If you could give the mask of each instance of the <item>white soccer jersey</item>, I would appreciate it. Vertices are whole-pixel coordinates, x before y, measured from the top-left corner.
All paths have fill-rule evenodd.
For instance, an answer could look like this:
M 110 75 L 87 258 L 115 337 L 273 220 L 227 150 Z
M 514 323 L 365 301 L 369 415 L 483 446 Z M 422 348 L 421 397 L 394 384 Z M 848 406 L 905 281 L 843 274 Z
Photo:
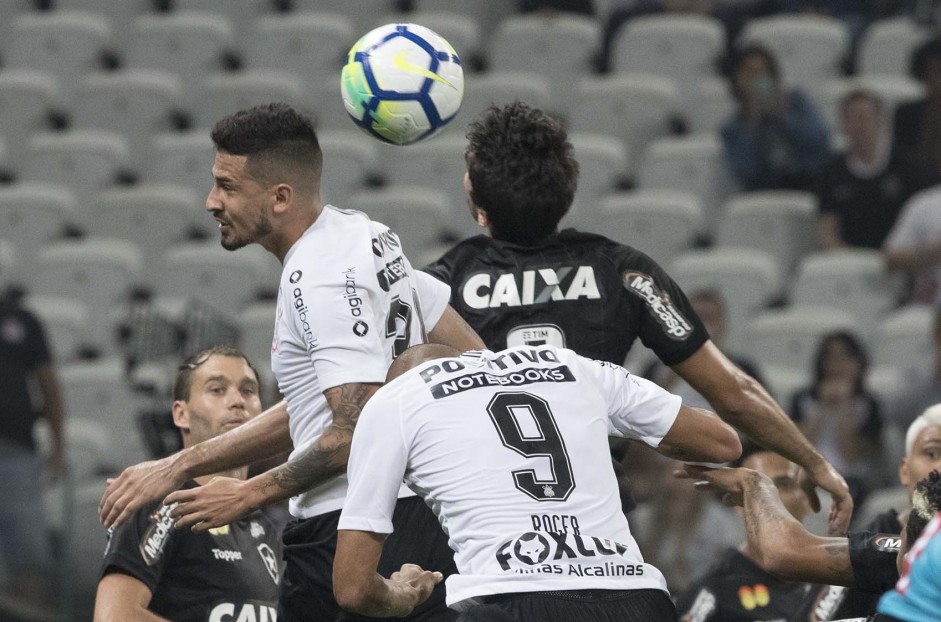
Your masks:
M 523 346 L 498 352 L 470 352 L 459 358 L 434 360 L 382 387 L 367 404 L 359 420 L 348 468 L 350 487 L 338 528 L 390 534 L 392 514 L 401 478 L 433 508 L 449 538 L 459 573 L 447 579 L 447 602 L 452 608 L 465 609 L 479 596 L 516 592 L 585 589 L 668 589 L 660 571 L 644 562 L 623 514 L 608 446 L 608 435 L 631 437 L 656 447 L 675 422 L 681 399 L 617 366 L 584 358 L 569 350 Z
M 446 307 L 449 294 L 447 286 L 412 268 L 402 251 L 398 238 L 384 225 L 369 220 L 365 214 L 328 206 L 288 252 L 283 263 L 272 348 L 272 369 L 287 403 L 294 457 L 321 436 L 334 417 L 322 391 L 347 383 L 382 383 L 394 356 L 409 346 L 425 342 L 425 331 L 434 327 Z M 347 479 L 343 476 L 291 499 L 290 510 L 295 517 L 306 518 L 342 508 Z M 403 495 L 412 494 L 403 487 Z

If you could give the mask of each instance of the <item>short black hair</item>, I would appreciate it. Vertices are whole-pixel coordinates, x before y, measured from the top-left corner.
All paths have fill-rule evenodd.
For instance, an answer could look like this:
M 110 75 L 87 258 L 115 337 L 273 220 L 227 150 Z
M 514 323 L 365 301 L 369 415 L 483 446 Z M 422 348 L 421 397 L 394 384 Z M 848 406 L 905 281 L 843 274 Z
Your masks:
M 813 390 L 815 397 L 820 384 L 824 378 L 824 363 L 828 347 L 834 343 L 840 343 L 847 347 L 853 357 L 860 362 L 860 372 L 854 387 L 855 394 L 859 394 L 864 390 L 864 385 L 870 362 L 868 352 L 859 338 L 850 331 L 841 330 L 829 333 L 823 336 L 817 347 L 814 362 L 814 377 Z
M 174 401 L 188 401 L 190 396 L 193 372 L 213 356 L 223 356 L 243 359 L 255 375 L 255 379 L 260 382 L 258 372 L 246 355 L 234 347 L 222 345 L 217 345 L 202 351 L 188 358 L 179 366 L 177 376 L 173 388 L 172 396 Z
M 738 72 L 746 60 L 752 56 L 759 56 L 765 61 L 769 72 L 775 83 L 780 82 L 781 77 L 780 66 L 773 52 L 768 48 L 762 45 L 754 43 L 750 43 L 736 49 L 732 57 L 729 73 L 729 77 L 733 94 L 737 100 L 741 100 L 743 96 L 739 91 L 735 79 Z
M 905 527 L 907 543 L 909 548 L 914 544 L 926 526 L 941 510 L 941 474 L 935 469 L 916 484 L 913 495 L 913 506 Z
M 910 58 L 909 71 L 911 76 L 920 81 L 924 80 L 928 63 L 935 58 L 941 58 L 941 36 L 937 36 L 929 39 L 915 49 Z
M 318 188 L 323 162 L 323 157 L 312 119 L 285 103 L 270 103 L 242 110 L 221 119 L 212 127 L 211 138 L 217 150 L 236 156 L 247 156 L 246 169 L 253 179 L 263 186 L 270 186 L 283 180 L 279 177 L 288 169 L 299 174 L 302 178 Z
M 521 244 L 534 244 L 551 235 L 570 208 L 576 191 L 579 168 L 565 129 L 559 122 L 541 110 L 519 101 L 507 105 L 490 107 L 470 125 L 465 158 L 472 187 L 471 201 L 486 213 L 496 238 Z

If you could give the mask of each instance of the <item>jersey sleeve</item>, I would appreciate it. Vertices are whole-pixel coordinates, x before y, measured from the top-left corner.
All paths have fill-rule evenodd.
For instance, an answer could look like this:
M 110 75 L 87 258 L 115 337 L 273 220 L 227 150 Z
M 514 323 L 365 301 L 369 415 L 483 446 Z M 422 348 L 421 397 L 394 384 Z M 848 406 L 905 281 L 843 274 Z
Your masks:
M 896 564 L 900 537 L 896 534 L 881 534 L 870 532 L 851 532 L 848 534 L 850 559 L 856 582 L 856 589 L 863 591 L 880 594 L 889 590 L 894 586 L 898 579 L 898 570 Z
M 637 333 L 644 345 L 655 352 L 659 359 L 668 366 L 682 362 L 698 350 L 709 338 L 707 331 L 693 309 L 686 295 L 671 277 L 654 261 L 639 251 L 622 247 L 616 257 L 617 267 L 621 275 L 623 285 L 628 294 L 629 315 L 637 324 Z
M 922 204 L 927 197 L 923 194 L 919 194 L 911 198 L 903 207 L 894 225 L 887 236 L 885 243 L 886 249 L 890 251 L 898 251 L 912 248 L 922 242 L 924 230 L 922 226 Z
M 656 448 L 672 426 L 679 412 L 682 401 L 680 397 L 670 393 L 649 381 L 631 374 L 622 367 L 608 362 L 597 361 L 574 355 L 582 373 L 590 376 L 598 387 L 607 407 L 609 424 L 609 435 L 636 439 Z
M 337 529 L 352 530 L 388 534 L 393 532 L 392 517 L 398 493 L 406 471 L 408 452 L 401 426 L 401 418 L 396 404 L 380 390 L 364 407 L 354 434 L 347 469 L 348 489 Z
M 450 288 L 440 280 L 423 271 L 412 270 L 413 282 L 419 299 L 421 310 L 427 330 L 432 330 L 441 318 L 449 302 L 450 296 Z
M 142 582 L 152 593 L 155 591 L 169 559 L 172 555 L 175 531 L 173 525 L 174 521 L 169 514 L 173 506 L 164 506 L 159 501 L 138 511 L 132 518 L 110 532 L 102 564 L 101 576 L 116 572 L 131 576 Z
M 453 281 L 455 257 L 456 251 L 452 249 L 433 262 L 421 268 L 421 271 L 426 273 L 438 280 L 444 283 L 451 285 Z

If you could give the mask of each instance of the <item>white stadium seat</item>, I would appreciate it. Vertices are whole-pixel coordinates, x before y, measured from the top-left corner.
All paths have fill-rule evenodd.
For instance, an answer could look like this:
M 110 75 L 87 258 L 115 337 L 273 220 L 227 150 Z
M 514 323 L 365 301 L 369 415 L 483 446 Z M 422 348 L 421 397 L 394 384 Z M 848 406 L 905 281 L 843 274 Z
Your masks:
M 822 337 L 829 333 L 840 330 L 848 330 L 858 334 L 858 325 L 854 317 L 847 311 L 823 307 L 791 307 L 786 309 L 766 312 L 755 318 L 747 327 L 745 344 L 747 351 L 762 367 L 777 365 L 797 369 L 812 369 L 813 359 Z
M 865 74 L 908 75 L 910 58 L 913 51 L 930 36 L 930 30 L 916 24 L 908 16 L 877 21 L 869 25 L 860 37 L 857 72 Z
M 270 0 L 173 0 L 173 10 L 179 12 L 209 13 L 223 16 L 229 20 L 233 27 L 235 36 L 240 39 L 250 38 L 255 20 L 262 18 L 273 11 L 274 3 Z
M 892 308 L 894 299 L 880 251 L 865 249 L 854 249 L 815 253 L 806 257 L 799 266 L 791 294 L 791 299 L 794 304 L 802 306 L 828 306 L 847 311 L 855 317 L 861 331 L 860 337 L 868 341 L 878 320 Z
M 725 37 L 723 26 L 717 19 L 698 15 L 679 15 L 664 14 L 638 17 L 629 21 L 618 31 L 613 40 L 610 60 L 612 72 L 645 72 L 675 80 L 679 89 L 688 88 L 704 77 L 717 74 L 717 64 L 724 51 Z
M 354 26 L 357 32 L 357 37 L 365 34 L 369 30 L 374 27 L 377 16 L 389 14 L 395 9 L 395 2 L 391 0 L 324 0 L 292 0 L 292 7 L 295 12 L 307 12 L 314 11 L 344 15 L 353 20 Z M 356 41 L 350 41 L 349 48 Z M 435 10 L 447 10 L 446 8 Z
M 276 317 L 276 304 L 271 302 L 257 302 L 249 305 L 239 314 L 240 340 L 240 348 L 259 372 L 263 383 L 267 385 L 273 382 L 274 378 L 271 369 L 271 360 L 273 341 L 273 328 Z
M 86 346 L 96 346 L 91 337 L 88 329 L 91 322 L 87 305 L 79 300 L 55 296 L 29 295 L 23 300 L 23 305 L 38 317 L 42 324 L 48 344 L 52 350 L 54 361 L 57 365 L 70 362 L 76 358 L 82 348 Z
M 153 0 L 54 0 L 55 11 L 81 11 L 92 12 L 107 16 L 111 20 L 112 32 L 111 45 L 118 50 L 124 49 L 131 35 L 131 24 L 136 17 L 154 12 L 155 4 Z
M 5 69 L 0 72 L 0 135 L 7 147 L 14 169 L 19 169 L 17 163 L 25 153 L 30 135 L 48 128 L 48 117 L 60 96 L 54 74 L 41 71 Z
M 692 133 L 718 133 L 726 122 L 735 114 L 737 106 L 727 80 L 719 78 L 706 78 L 698 82 L 691 97 L 684 98 L 682 103 L 683 115 Z
M 166 184 L 177 184 L 191 189 L 204 201 L 213 185 L 211 171 L 215 156 L 215 148 L 206 130 L 202 129 L 183 133 L 169 133 L 156 136 L 153 142 L 154 159 L 148 173 L 149 181 Z
M 473 121 L 491 105 L 503 105 L 518 100 L 545 111 L 550 104 L 552 95 L 549 81 L 542 75 L 530 72 L 511 72 L 489 71 L 465 80 L 465 92 L 461 108 L 456 118 L 451 122 L 451 126 L 443 131 L 462 136 L 466 134 L 468 124 Z
M 703 207 L 705 228 L 711 232 L 719 219 L 719 211 L 726 198 L 735 191 L 735 183 L 724 156 L 722 145 L 717 136 L 709 134 L 674 138 L 663 138 L 651 142 L 645 152 L 640 166 L 638 188 L 643 189 L 667 189 L 687 191 L 697 196 Z
M 15 245 L 12 241 L 0 239 L 0 275 L 5 275 L 3 280 L 8 281 L 10 276 L 16 277 L 18 268 L 18 252 Z
M 350 123 L 346 131 L 331 131 L 319 133 L 318 138 L 324 157 L 321 190 L 323 200 L 338 207 L 345 207 L 350 196 L 365 187 L 368 177 L 376 171 L 378 155 L 379 143 L 374 139 L 361 132 Z
M 877 364 L 893 366 L 901 370 L 907 379 L 918 379 L 927 377 L 932 373 L 933 345 L 932 335 L 935 312 L 930 306 L 912 306 L 900 310 L 884 318 L 879 324 L 873 349 L 874 359 Z
M 595 230 L 617 241 L 633 247 L 651 256 L 654 260 L 663 265 L 690 246 L 697 232 L 701 230 L 703 218 L 702 209 L 698 200 L 694 195 L 685 192 L 661 190 L 652 190 L 616 194 L 605 197 L 600 204 L 600 226 Z
M 677 103 L 676 88 L 671 80 L 649 74 L 623 74 L 604 77 L 585 77 L 578 82 L 576 100 L 571 117 L 571 129 L 576 132 L 602 134 L 619 137 L 623 141 L 629 159 L 626 173 L 635 174 L 641 154 L 650 141 L 669 135 L 671 128 L 671 121 L 676 111 Z
M 840 75 L 842 62 L 849 51 L 850 38 L 846 25 L 838 19 L 817 15 L 780 15 L 750 20 L 739 37 L 740 42 L 757 43 L 767 47 L 776 56 L 786 82 L 811 90 L 815 85 Z
M 591 134 L 573 133 L 568 136 L 574 148 L 575 157 L 579 163 L 579 174 L 573 209 L 567 216 L 568 220 L 574 220 L 576 226 L 589 230 L 598 230 L 605 225 L 601 217 L 600 204 L 603 198 L 617 190 L 619 182 L 624 178 L 627 167 L 627 154 L 622 142 L 617 138 L 602 134 Z
M 383 223 L 399 236 L 405 255 L 410 258 L 419 256 L 438 243 L 443 232 L 453 229 L 448 198 L 445 194 L 429 188 L 392 186 L 376 190 L 358 192 L 350 197 L 346 204 L 348 208 L 364 212 L 373 220 Z
M 306 112 L 303 82 L 294 74 L 280 71 L 252 70 L 234 74 L 216 74 L 204 79 L 200 90 L 199 103 L 192 106 L 197 127 L 207 128 L 223 117 L 243 109 L 258 105 L 282 101 Z
M 717 231 L 718 245 L 723 246 L 741 246 L 763 250 L 772 253 L 785 273 L 791 271 L 801 258 L 813 248 L 814 228 L 817 210 L 817 200 L 813 194 L 794 191 L 759 191 L 736 195 L 726 203 Z
M 727 320 L 727 346 L 734 351 L 741 351 L 744 345 L 744 336 L 747 325 L 754 316 L 769 303 L 781 288 L 781 275 L 779 267 L 771 256 L 758 250 L 734 248 L 715 248 L 707 250 L 694 250 L 680 255 L 672 262 L 669 273 L 688 295 L 704 290 L 717 290 L 725 300 Z
M 593 18 L 570 14 L 558 19 L 534 14 L 508 17 L 500 23 L 488 48 L 491 69 L 503 71 L 530 71 L 542 74 L 549 79 L 553 93 L 553 109 L 565 113 L 572 104 L 575 84 L 580 78 L 591 73 L 593 59 L 600 36 L 599 26 Z
M 0 238 L 18 244 L 19 254 L 23 264 L 20 268 L 24 277 L 27 268 L 33 264 L 36 253 L 46 244 L 61 236 L 67 224 L 74 222 L 77 217 L 77 205 L 73 194 L 65 187 L 36 183 L 20 183 L 13 185 L 0 187 Z

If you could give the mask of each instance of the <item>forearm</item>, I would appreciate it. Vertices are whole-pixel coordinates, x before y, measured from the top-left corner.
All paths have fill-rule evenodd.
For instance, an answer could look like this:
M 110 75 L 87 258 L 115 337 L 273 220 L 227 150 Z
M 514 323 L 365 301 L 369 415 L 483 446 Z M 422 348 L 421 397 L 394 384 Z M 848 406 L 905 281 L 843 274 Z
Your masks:
M 142 607 L 129 603 L 112 603 L 96 607 L 94 618 L 94 622 L 171 622 L 165 618 L 161 617 Z
M 409 614 L 419 602 L 419 593 L 409 586 L 394 582 L 384 578 L 378 574 L 374 574 L 367 590 L 358 598 L 354 602 L 348 603 L 347 610 L 361 615 L 375 617 L 400 617 Z
M 238 427 L 223 434 L 197 444 L 178 453 L 173 458 L 174 466 L 182 475 L 186 479 L 212 474 L 246 465 L 275 456 L 292 448 L 286 402 L 282 401 Z
M 483 341 L 464 319 L 449 305 L 438 322 L 428 335 L 430 342 L 450 346 L 461 351 L 482 349 L 486 347 Z

